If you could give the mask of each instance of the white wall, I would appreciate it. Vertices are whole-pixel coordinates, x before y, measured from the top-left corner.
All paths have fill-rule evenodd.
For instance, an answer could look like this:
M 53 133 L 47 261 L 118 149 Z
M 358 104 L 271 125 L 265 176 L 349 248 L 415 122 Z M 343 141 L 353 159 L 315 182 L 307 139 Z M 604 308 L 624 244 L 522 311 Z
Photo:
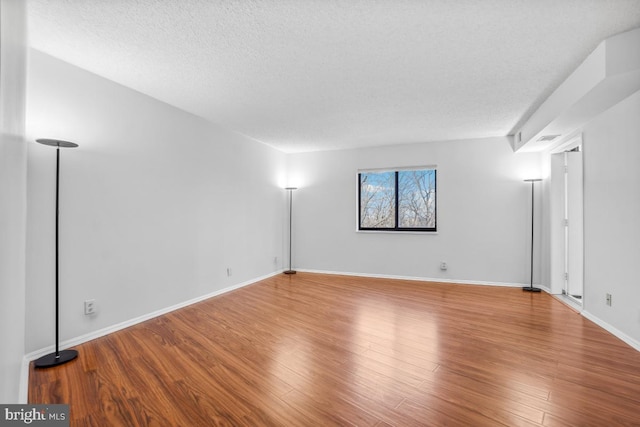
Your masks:
M 27 353 L 54 344 L 54 249 L 55 149 L 32 142 L 36 138 L 59 138 L 77 142 L 81 147 L 61 151 L 60 240 L 61 342 L 225 288 L 269 274 L 281 268 L 273 258 L 283 259 L 283 218 L 286 206 L 286 193 L 281 189 L 286 163 L 285 155 L 264 145 L 224 131 L 199 118 L 36 51 L 31 51 L 28 78 L 27 130 L 29 151 L 28 176 L 27 291 Z M 83 314 L 83 300 L 96 299 L 98 314 L 88 317 Z M 232 268 L 232 277 L 227 276 L 226 267 Z
M 25 256 L 27 177 L 27 151 L 24 139 L 24 116 L 26 73 L 26 18 L 25 3 L 20 0 L 0 0 L 0 7 L 0 269 L 0 372 L 0 403 L 18 403 L 21 385 L 20 375 L 25 346 Z
M 319 152 L 290 155 L 288 160 L 291 183 L 300 187 L 294 194 L 294 266 L 300 269 L 492 283 L 529 283 L 530 185 L 523 182 L 524 178 L 540 175 L 540 154 L 514 154 L 506 137 L 474 140 L 429 143 L 339 151 Z M 388 234 L 356 232 L 356 176 L 359 169 L 429 165 L 438 166 L 438 234 Z M 539 255 L 536 249 L 535 283 L 539 281 Z M 445 273 L 439 269 L 439 261 L 447 261 L 449 268 Z
M 636 92 L 589 123 L 583 128 L 584 168 L 584 211 L 585 283 L 584 308 L 586 312 L 616 329 L 640 344 L 640 281 L 638 271 L 640 253 L 640 92 Z M 612 307 L 605 304 L 605 293 L 612 293 Z

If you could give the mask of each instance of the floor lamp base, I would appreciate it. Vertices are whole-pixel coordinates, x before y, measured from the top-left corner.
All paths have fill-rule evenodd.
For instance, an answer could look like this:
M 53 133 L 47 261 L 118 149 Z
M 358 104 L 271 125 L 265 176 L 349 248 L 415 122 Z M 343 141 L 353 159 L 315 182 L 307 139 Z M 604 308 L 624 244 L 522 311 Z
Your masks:
M 57 353 L 51 353 L 41 357 L 34 362 L 34 366 L 37 368 L 44 368 L 56 366 L 61 365 L 77 358 L 78 354 L 77 350 L 64 350 Z
M 523 291 L 532 292 L 541 292 L 541 290 L 542 289 L 530 286 L 529 286 L 527 287 L 522 287 Z
M 287 270 L 282 273 L 289 275 L 294 274 L 296 274 L 296 271 L 294 270 Z

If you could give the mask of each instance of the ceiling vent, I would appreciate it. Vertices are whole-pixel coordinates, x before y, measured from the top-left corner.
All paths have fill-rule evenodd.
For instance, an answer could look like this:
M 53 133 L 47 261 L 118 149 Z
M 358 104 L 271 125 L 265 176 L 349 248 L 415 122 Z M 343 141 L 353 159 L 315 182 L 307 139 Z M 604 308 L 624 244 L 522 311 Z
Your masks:
M 537 142 L 550 142 L 560 136 L 561 135 L 544 135 L 537 139 Z

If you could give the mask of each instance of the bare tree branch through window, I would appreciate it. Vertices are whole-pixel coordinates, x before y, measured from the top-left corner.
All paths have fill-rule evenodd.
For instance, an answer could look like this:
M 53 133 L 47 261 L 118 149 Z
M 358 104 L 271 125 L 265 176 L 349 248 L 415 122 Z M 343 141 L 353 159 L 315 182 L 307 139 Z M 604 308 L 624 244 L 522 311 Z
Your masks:
M 424 169 L 376 172 L 363 172 L 359 174 L 359 230 L 436 231 L 436 170 L 432 168 Z

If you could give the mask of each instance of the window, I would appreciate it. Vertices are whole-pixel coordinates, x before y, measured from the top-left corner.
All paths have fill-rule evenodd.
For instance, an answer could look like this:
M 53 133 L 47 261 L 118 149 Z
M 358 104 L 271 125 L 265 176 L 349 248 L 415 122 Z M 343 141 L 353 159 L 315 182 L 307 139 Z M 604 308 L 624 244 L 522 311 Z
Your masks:
M 358 230 L 387 231 L 437 231 L 436 222 L 436 168 L 428 168 L 400 170 L 394 171 L 379 171 L 359 172 L 358 177 L 358 189 L 359 199 Z

